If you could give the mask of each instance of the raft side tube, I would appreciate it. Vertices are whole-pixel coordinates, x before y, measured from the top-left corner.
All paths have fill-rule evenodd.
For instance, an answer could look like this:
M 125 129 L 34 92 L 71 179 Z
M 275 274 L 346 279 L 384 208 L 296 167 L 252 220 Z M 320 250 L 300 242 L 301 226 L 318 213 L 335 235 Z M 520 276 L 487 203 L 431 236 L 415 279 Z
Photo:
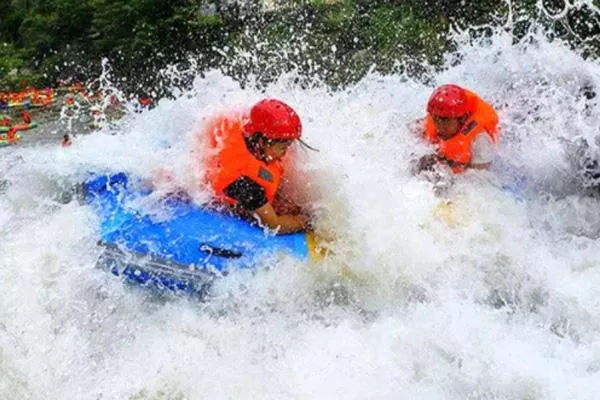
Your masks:
M 121 277 L 130 283 L 143 286 L 150 286 L 161 291 L 169 290 L 175 292 L 183 291 L 192 294 L 205 294 L 213 281 L 222 274 L 207 268 L 198 268 L 181 264 L 165 259 L 146 254 L 137 253 L 113 244 L 98 242 L 104 248 L 96 263 L 97 268 L 107 270 L 117 277 Z

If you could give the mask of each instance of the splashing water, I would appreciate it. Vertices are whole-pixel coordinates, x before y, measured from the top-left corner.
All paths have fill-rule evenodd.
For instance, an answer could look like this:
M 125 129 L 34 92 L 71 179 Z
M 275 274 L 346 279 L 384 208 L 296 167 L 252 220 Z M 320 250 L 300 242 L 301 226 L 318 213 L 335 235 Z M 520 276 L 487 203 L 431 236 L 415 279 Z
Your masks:
M 129 117 L 116 135 L 104 131 L 79 138 L 66 150 L 55 144 L 13 148 L 3 152 L 2 175 L 7 181 L 0 191 L 0 288 L 0 399 L 97 399 L 306 398 L 535 399 L 596 398 L 600 379 L 600 261 L 598 199 L 581 195 L 566 157 L 563 139 L 592 138 L 600 132 L 600 105 L 580 95 L 582 85 L 600 86 L 600 68 L 596 62 L 583 60 L 564 45 L 534 36 L 534 44 L 513 45 L 511 36 L 498 32 L 486 41 L 459 44 L 462 62 L 435 76 L 435 83 L 457 82 L 476 91 L 500 108 L 503 131 L 497 166 L 491 172 L 469 172 L 457 178 L 448 195 L 455 207 L 456 223 L 449 226 L 434 216 L 438 199 L 430 183 L 409 175 L 410 160 L 430 150 L 409 132 L 408 125 L 422 115 L 431 88 L 404 76 L 384 77 L 372 74 L 346 90 L 332 93 L 322 88 L 303 89 L 294 84 L 294 76 L 284 76 L 267 87 L 266 94 L 287 100 L 302 116 L 307 141 L 321 149 L 320 153 L 301 154 L 302 164 L 295 173 L 297 195 L 315 210 L 318 226 L 335 234 L 334 256 L 319 267 L 289 259 L 268 263 L 255 274 L 240 271 L 218 282 L 212 299 L 202 304 L 185 298 L 161 299 L 122 283 L 96 268 L 98 230 L 94 215 L 86 206 L 58 201 L 61 193 L 92 171 L 123 171 L 153 179 L 157 170 L 168 170 L 199 202 L 207 196 L 197 185 L 197 170 L 189 152 L 203 117 L 218 111 L 246 106 L 265 95 L 239 85 L 216 71 L 196 79 L 192 90 L 175 100 L 161 99 L 153 110 Z M 501 181 L 516 172 L 527 181 L 523 200 L 501 189 Z

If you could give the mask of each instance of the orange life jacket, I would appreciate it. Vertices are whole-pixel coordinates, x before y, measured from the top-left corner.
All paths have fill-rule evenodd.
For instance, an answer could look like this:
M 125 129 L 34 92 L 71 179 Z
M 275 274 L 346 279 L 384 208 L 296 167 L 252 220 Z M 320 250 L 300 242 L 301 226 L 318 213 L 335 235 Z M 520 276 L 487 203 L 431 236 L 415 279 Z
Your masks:
M 26 111 L 24 111 L 20 114 L 22 114 L 23 120 L 25 124 L 28 124 L 32 122 L 32 121 L 30 114 Z
M 438 146 L 437 152 L 439 156 L 449 161 L 450 166 L 455 173 L 460 173 L 464 171 L 466 165 L 470 164 L 472 157 L 472 145 L 477 136 L 483 132 L 487 133 L 495 144 L 497 143 L 499 135 L 498 126 L 498 115 L 492 106 L 483 100 L 473 92 L 466 90 L 469 116 L 463 125 L 459 130 L 458 134 L 447 140 L 443 140 L 438 137 L 432 117 L 428 112 L 425 122 L 425 137 L 429 142 Z
M 205 126 L 204 133 L 208 135 L 209 147 L 209 153 L 205 162 L 206 172 L 206 182 L 212 189 L 216 197 L 227 204 L 234 205 L 238 202 L 228 196 L 223 192 L 229 185 L 241 177 L 246 176 L 263 187 L 269 203 L 273 201 L 279 187 L 284 170 L 282 165 L 279 161 L 267 163 L 256 158 L 248 149 L 245 142 L 243 132 L 243 117 L 218 116 L 208 121 Z

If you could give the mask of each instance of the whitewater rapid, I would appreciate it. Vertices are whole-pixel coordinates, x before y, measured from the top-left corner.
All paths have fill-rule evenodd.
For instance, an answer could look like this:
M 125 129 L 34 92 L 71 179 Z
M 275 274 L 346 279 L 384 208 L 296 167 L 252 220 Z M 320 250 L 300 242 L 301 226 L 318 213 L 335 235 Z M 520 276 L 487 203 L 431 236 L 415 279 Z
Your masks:
M 435 196 L 431 182 L 410 175 L 410 160 L 431 150 L 410 132 L 410 124 L 422 115 L 432 87 L 407 77 L 370 75 L 343 91 L 298 87 L 291 74 L 268 86 L 265 93 L 245 88 L 216 71 L 196 79 L 192 90 L 175 100 L 161 99 L 155 109 L 127 117 L 117 130 L 77 136 L 68 150 L 59 146 L 61 130 L 33 132 L 40 140 L 0 150 L 0 175 L 9 182 L 0 191 L 0 399 L 399 399 L 597 399 L 600 382 L 600 201 L 581 194 L 574 171 L 567 161 L 562 139 L 592 138 L 600 132 L 600 105 L 581 96 L 582 85 L 600 86 L 600 65 L 583 59 L 563 45 L 538 38 L 537 42 L 513 47 L 511 37 L 499 33 L 483 43 L 460 43 L 461 63 L 435 75 L 435 84 L 454 82 L 474 90 L 499 108 L 503 129 L 498 168 L 461 175 L 443 198 Z M 265 95 L 285 100 L 301 114 L 306 141 L 321 152 L 298 152 L 302 165 L 294 173 L 294 193 L 315 212 L 317 228 L 335 234 L 334 256 L 318 267 L 287 259 L 263 265 L 257 273 L 237 272 L 219 282 L 210 301 L 201 303 L 187 298 L 160 298 L 126 285 L 94 265 L 99 253 L 97 224 L 93 212 L 77 202 L 61 202 L 61 194 L 91 171 L 126 171 L 152 180 L 157 170 L 168 170 L 199 202 L 207 196 L 198 186 L 198 171 L 190 154 L 201 119 L 215 112 L 248 106 Z M 450 226 L 434 212 L 444 198 L 453 201 L 457 223 Z M 516 175 L 527 181 L 519 199 L 501 186 Z

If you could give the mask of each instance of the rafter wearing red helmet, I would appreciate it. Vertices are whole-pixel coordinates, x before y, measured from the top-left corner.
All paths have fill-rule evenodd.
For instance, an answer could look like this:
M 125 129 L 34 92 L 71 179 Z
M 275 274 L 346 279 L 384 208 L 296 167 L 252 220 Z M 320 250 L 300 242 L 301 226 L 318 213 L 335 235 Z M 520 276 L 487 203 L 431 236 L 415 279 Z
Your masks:
M 425 139 L 436 146 L 436 154 L 424 156 L 417 163 L 416 172 L 433 169 L 438 162 L 446 163 L 454 173 L 461 173 L 467 168 L 483 169 L 488 168 L 492 160 L 494 152 L 494 145 L 498 140 L 498 116 L 493 107 L 474 93 L 457 85 L 447 84 L 439 87 L 433 92 L 428 102 L 424 130 Z
M 245 116 L 218 116 L 208 121 L 204 128 L 210 142 L 210 155 L 206 161 L 206 182 L 213 192 L 217 202 L 228 205 L 236 213 L 252 218 L 280 234 L 307 230 L 309 217 L 299 212 L 299 207 L 287 207 L 295 211 L 287 213 L 277 206 L 276 198 L 284 175 L 283 161 L 288 149 L 295 141 L 300 140 L 302 133 L 302 125 L 298 114 L 286 103 L 273 99 L 265 99 L 255 104 Z

